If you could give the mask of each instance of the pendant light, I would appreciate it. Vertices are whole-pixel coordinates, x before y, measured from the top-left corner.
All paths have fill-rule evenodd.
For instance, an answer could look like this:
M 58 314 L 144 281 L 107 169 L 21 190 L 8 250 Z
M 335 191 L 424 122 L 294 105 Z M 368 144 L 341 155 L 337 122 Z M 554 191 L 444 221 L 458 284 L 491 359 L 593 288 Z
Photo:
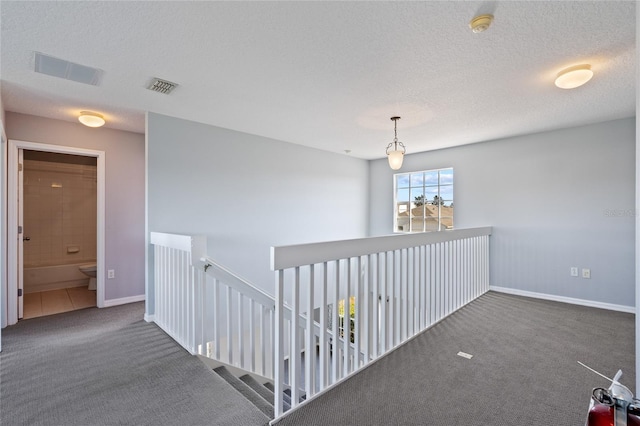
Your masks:
M 392 170 L 397 170 L 401 168 L 403 162 L 403 158 L 406 151 L 405 147 L 403 143 L 398 141 L 397 134 L 397 121 L 402 117 L 396 116 L 390 118 L 394 123 L 394 140 L 387 146 L 386 151 L 388 158 L 389 165 Z

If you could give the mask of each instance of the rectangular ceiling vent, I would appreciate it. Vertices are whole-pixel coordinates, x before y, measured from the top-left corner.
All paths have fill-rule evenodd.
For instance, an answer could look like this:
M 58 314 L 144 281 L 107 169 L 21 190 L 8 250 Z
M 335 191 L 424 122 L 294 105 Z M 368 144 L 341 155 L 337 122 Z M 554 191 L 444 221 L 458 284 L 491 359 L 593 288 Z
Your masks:
M 97 86 L 99 85 L 103 74 L 103 70 L 98 69 L 75 63 L 43 54 L 39 52 L 35 52 L 35 64 L 34 71 L 40 73 L 76 82 Z
M 149 90 L 165 94 L 168 94 L 173 91 L 178 84 L 165 80 L 157 78 L 154 78 L 148 88 Z

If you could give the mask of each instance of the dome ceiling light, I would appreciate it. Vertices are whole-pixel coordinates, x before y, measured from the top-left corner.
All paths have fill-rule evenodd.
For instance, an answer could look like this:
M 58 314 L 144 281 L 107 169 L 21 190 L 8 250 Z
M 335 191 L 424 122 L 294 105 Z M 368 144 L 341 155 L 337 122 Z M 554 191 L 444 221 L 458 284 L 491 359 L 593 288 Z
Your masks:
M 581 64 L 566 68 L 559 72 L 555 81 L 556 86 L 562 89 L 572 89 L 583 85 L 589 81 L 593 76 L 593 72 L 589 64 Z
M 105 123 L 104 117 L 100 114 L 94 112 L 86 111 L 82 111 L 77 119 L 84 125 L 90 127 L 94 127 L 94 128 L 103 126 Z

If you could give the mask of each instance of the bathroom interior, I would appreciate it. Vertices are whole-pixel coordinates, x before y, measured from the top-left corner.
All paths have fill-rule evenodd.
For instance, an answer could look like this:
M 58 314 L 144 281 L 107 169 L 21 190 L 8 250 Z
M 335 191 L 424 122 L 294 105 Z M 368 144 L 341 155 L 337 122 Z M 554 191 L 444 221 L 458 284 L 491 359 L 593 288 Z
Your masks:
M 96 306 L 97 172 L 96 158 L 83 156 L 24 150 L 23 167 L 23 264 L 24 290 L 22 319 L 26 319 Z

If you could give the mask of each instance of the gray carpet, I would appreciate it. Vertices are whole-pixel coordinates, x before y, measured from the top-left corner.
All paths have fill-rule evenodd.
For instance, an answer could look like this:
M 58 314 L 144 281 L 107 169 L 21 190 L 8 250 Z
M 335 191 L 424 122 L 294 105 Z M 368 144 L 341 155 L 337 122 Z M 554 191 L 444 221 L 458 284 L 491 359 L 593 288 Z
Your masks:
M 462 425 L 535 426 L 539 425 L 570 426 L 584 425 L 592 387 L 608 387 L 607 382 L 577 364 L 578 359 L 611 378 L 619 368 L 623 370 L 622 382 L 633 390 L 635 381 L 634 360 L 634 315 L 490 292 L 400 348 L 278 422 L 278 426 L 293 425 Z M 473 358 L 468 360 L 455 355 L 460 351 L 471 353 Z
M 141 303 L 102 309 L 95 308 L 52 316 L 25 320 L 2 331 L 3 351 L 0 355 L 0 424 L 8 425 L 266 425 L 268 418 L 217 375 L 184 350 L 156 326 L 142 321 L 145 306 Z

